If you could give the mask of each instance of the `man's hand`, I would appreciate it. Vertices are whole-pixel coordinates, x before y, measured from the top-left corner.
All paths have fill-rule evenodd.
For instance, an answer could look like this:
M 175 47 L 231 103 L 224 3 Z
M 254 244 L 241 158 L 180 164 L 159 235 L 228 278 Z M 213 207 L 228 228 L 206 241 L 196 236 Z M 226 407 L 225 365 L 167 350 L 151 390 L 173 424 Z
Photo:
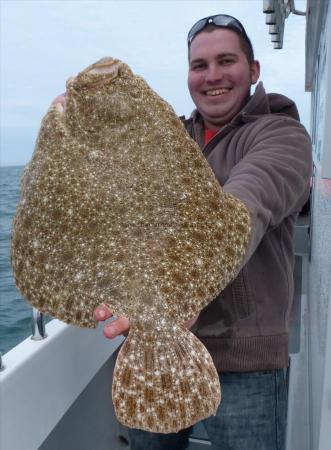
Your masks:
M 130 325 L 129 320 L 124 317 L 118 317 L 110 323 L 106 324 L 103 331 L 104 336 L 109 339 L 113 339 L 119 335 L 128 333 Z M 109 309 L 106 305 L 101 305 L 95 309 L 94 314 L 95 319 L 99 322 L 100 321 L 104 321 L 113 316 L 112 312 Z
M 51 105 L 54 105 L 59 104 L 62 106 L 63 110 L 65 110 L 66 104 L 66 92 L 59 95 L 52 101 Z M 66 82 L 66 86 L 68 87 L 68 84 L 76 77 L 72 76 L 68 78 Z
M 63 110 L 65 110 L 66 102 L 66 93 L 62 93 L 53 100 L 51 104 L 52 105 L 60 104 L 63 108 Z
M 129 330 L 130 326 L 129 320 L 124 317 L 119 317 L 109 323 L 105 326 L 103 332 L 104 336 L 109 339 L 112 339 L 122 334 L 127 335 Z M 104 321 L 113 316 L 112 312 L 109 309 L 106 305 L 102 305 L 97 307 L 94 312 L 94 316 L 97 322 Z M 185 328 L 190 328 L 195 323 L 198 318 L 198 315 L 192 319 L 186 322 L 184 325 Z

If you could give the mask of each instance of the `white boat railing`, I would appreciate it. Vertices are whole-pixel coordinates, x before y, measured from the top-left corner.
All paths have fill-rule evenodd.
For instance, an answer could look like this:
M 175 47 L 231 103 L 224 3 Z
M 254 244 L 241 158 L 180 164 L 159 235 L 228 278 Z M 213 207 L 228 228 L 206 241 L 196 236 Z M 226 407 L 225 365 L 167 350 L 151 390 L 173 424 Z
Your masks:
M 28 338 L 12 349 L 2 357 L 4 369 L 0 373 L 0 450 L 37 450 L 59 421 L 85 388 L 90 381 L 121 344 L 123 338 L 119 337 L 113 340 L 105 339 L 102 333 L 103 326 L 99 325 L 96 329 L 84 329 L 68 325 L 57 320 L 53 320 L 46 325 L 47 338 L 36 340 Z

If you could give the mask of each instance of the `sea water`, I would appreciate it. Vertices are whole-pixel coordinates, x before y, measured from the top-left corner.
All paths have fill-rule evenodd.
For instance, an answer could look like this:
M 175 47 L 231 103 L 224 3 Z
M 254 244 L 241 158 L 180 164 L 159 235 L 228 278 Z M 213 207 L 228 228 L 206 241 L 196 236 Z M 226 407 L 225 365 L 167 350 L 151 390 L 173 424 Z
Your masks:
M 10 246 L 12 223 L 17 204 L 19 200 L 19 190 L 20 178 L 23 170 L 23 166 L 15 166 L 11 167 L 0 167 L 0 353 L 5 353 L 26 338 L 31 335 L 31 324 L 32 308 L 24 299 L 16 288 L 11 268 L 10 259 Z

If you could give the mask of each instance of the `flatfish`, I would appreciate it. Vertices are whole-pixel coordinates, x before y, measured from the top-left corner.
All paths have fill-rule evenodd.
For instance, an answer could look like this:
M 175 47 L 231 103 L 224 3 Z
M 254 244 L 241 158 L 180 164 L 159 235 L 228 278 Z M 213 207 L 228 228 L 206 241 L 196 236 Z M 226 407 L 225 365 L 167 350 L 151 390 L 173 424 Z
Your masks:
M 12 242 L 12 265 L 17 286 L 28 301 L 42 312 L 74 325 L 82 327 L 96 327 L 93 312 L 98 305 L 105 303 L 116 316 L 126 316 L 130 321 L 130 332 L 118 355 L 113 380 L 113 402 L 117 418 L 126 426 L 164 433 L 175 432 L 215 413 L 221 399 L 219 379 L 211 357 L 203 345 L 183 324 L 200 312 L 235 276 L 246 249 L 250 231 L 250 218 L 247 209 L 238 199 L 223 191 L 197 145 L 188 135 L 172 108 L 123 62 L 112 58 L 104 58 L 80 73 L 68 83 L 66 109 L 58 104 L 51 106 L 42 122 L 32 159 L 24 171 L 21 182 L 21 196 L 13 223 Z

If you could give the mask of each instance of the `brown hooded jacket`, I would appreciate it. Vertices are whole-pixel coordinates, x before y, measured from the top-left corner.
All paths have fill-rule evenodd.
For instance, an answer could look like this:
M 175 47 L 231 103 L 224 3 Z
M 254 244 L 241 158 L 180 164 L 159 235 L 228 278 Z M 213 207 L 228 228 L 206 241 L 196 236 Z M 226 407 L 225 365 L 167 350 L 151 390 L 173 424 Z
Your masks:
M 184 123 L 189 133 L 197 142 L 223 188 L 243 201 L 251 214 L 252 230 L 249 245 L 238 276 L 219 296 L 202 311 L 192 330 L 201 340 L 210 352 L 219 371 L 246 371 L 269 370 L 288 366 L 288 327 L 293 295 L 293 272 L 294 260 L 293 237 L 297 216 L 309 196 L 312 165 L 310 136 L 299 122 L 298 111 L 293 101 L 282 95 L 266 94 L 261 82 L 241 112 L 234 117 L 232 121 L 220 130 L 208 144 L 204 146 L 204 128 L 200 114 L 196 111 Z

